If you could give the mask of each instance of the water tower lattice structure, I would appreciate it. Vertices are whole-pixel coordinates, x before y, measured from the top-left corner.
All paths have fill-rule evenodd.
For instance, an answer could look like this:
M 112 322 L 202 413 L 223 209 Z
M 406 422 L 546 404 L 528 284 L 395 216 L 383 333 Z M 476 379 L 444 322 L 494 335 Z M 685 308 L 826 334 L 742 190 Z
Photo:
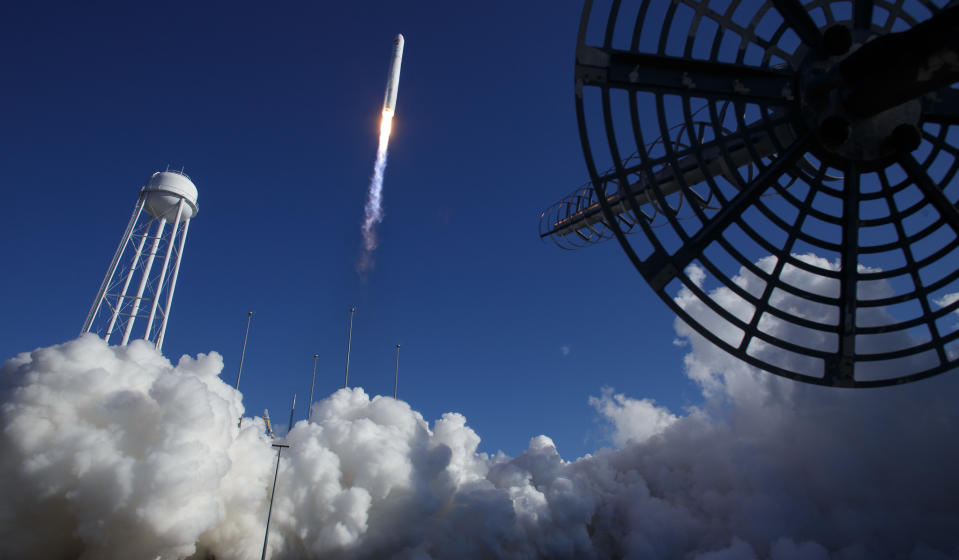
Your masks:
M 168 170 L 154 173 L 141 189 L 129 222 L 84 323 L 81 333 L 94 332 L 109 342 L 116 335 L 120 336 L 120 345 L 126 345 L 132 337 L 139 337 L 154 343 L 158 350 L 162 348 L 190 221 L 198 212 L 196 187 L 185 173 Z M 133 331 L 137 319 L 145 319 L 138 331 Z

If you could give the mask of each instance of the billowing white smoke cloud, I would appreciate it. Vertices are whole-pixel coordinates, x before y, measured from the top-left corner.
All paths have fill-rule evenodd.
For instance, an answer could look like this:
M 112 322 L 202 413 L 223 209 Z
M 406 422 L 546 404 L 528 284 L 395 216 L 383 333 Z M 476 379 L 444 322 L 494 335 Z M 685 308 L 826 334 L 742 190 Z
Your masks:
M 109 347 L 96 336 L 87 335 L 66 344 L 23 354 L 7 362 L 0 371 L 2 426 L 0 472 L 3 502 L 0 512 L 0 549 L 4 558 L 66 558 L 81 555 L 91 558 L 177 558 L 192 554 L 199 536 L 227 519 L 234 492 L 231 482 L 266 477 L 270 458 L 268 443 L 257 426 L 238 431 L 235 420 L 243 411 L 239 394 L 217 378 L 223 363 L 218 354 L 182 358 L 176 369 L 147 344 L 138 341 L 127 347 Z M 249 466 L 258 462 L 265 466 L 262 473 L 250 472 Z
M 959 467 L 959 408 L 953 404 L 959 389 L 955 373 L 891 389 L 852 391 L 802 385 L 757 372 L 723 354 L 679 323 L 679 334 L 690 343 L 686 372 L 704 387 L 704 404 L 679 413 L 607 390 L 589 401 L 610 424 L 617 449 L 605 449 L 574 461 L 564 461 L 548 436 L 536 436 L 518 457 L 477 453 L 479 439 L 460 414 L 449 413 L 430 425 L 404 402 L 344 388 L 314 405 L 312 422 L 297 422 L 282 457 L 270 538 L 271 558 L 588 558 L 793 559 L 954 558 L 959 556 Z M 110 348 L 93 335 L 16 357 L 0 371 L 3 434 L 0 443 L 0 558 L 183 558 L 259 558 L 276 454 L 258 420 L 234 421 L 243 412 L 239 394 L 216 377 L 223 363 L 217 354 L 182 359 L 175 367 L 144 344 Z
M 612 389 L 607 387 L 603 389 L 601 398 L 589 397 L 589 403 L 616 427 L 612 435 L 612 440 L 616 445 L 621 447 L 631 443 L 642 443 L 659 434 L 675 422 L 677 418 L 672 412 L 665 408 L 656 406 L 654 401 L 650 399 L 633 399 L 621 394 L 614 394 Z

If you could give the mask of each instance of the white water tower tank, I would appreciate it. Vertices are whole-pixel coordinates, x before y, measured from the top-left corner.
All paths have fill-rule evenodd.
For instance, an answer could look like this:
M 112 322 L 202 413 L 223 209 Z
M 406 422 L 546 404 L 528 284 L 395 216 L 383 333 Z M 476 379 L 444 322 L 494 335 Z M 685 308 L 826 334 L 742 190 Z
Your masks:
M 198 211 L 197 203 L 198 191 L 189 177 L 182 173 L 173 171 L 163 171 L 154 173 L 144 186 L 143 190 L 145 195 L 145 209 L 155 218 L 165 218 L 168 222 L 175 219 L 179 204 L 182 198 L 186 203 L 180 220 L 188 220 L 195 216 Z
M 142 338 L 155 343 L 156 349 L 161 349 L 167 325 L 190 221 L 198 212 L 196 187 L 187 175 L 181 172 L 167 170 L 153 173 L 141 189 L 131 218 L 84 324 L 81 332 L 94 332 L 108 341 L 114 333 L 123 333 L 119 344 L 126 345 L 130 339 L 135 320 L 141 317 L 147 321 Z M 159 274 L 154 269 L 155 261 L 162 262 Z M 134 292 L 131 284 L 138 274 L 138 282 Z

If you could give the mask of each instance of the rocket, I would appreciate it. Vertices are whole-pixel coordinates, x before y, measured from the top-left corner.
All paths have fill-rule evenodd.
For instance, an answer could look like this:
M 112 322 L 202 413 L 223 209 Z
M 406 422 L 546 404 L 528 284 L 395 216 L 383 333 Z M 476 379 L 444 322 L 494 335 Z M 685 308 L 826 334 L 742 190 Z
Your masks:
M 393 43 L 393 47 L 391 61 L 383 106 L 383 112 L 388 113 L 392 115 L 395 111 L 400 75 L 404 44 L 404 38 L 402 34 L 398 34 Z

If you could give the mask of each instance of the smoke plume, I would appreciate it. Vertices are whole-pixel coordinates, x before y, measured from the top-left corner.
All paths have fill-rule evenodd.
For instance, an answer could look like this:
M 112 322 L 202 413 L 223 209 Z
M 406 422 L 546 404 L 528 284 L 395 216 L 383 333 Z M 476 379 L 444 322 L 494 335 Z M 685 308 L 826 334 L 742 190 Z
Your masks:
M 357 265 L 357 272 L 363 275 L 374 267 L 373 253 L 378 245 L 376 227 L 383 220 L 382 197 L 382 192 L 385 168 L 387 163 L 388 147 L 393 113 L 385 108 L 382 114 L 380 132 L 377 153 L 364 212 L 364 219 L 362 227 L 363 241 L 363 249 Z
M 703 388 L 703 403 L 679 412 L 605 388 L 589 401 L 606 424 L 615 446 L 572 461 L 564 460 L 549 436 L 536 436 L 518 457 L 477 452 L 480 439 L 461 414 L 449 413 L 430 423 L 404 402 L 343 388 L 313 405 L 312 420 L 296 422 L 281 460 L 270 534 L 269 558 L 504 558 L 873 559 L 892 558 L 941 559 L 959 557 L 959 451 L 954 444 L 959 436 L 958 377 L 952 372 L 921 382 L 887 389 L 839 390 L 800 384 L 762 373 L 733 359 L 677 321 L 678 340 L 688 348 L 684 371 Z M 276 457 L 259 419 L 235 420 L 243 411 L 242 396 L 218 377 L 223 361 L 217 353 L 181 358 L 175 366 L 143 342 L 113 348 L 93 335 L 16 356 L 0 369 L 0 496 L 0 558 L 259 558 Z M 698 305 L 689 293 L 678 295 L 681 305 Z

